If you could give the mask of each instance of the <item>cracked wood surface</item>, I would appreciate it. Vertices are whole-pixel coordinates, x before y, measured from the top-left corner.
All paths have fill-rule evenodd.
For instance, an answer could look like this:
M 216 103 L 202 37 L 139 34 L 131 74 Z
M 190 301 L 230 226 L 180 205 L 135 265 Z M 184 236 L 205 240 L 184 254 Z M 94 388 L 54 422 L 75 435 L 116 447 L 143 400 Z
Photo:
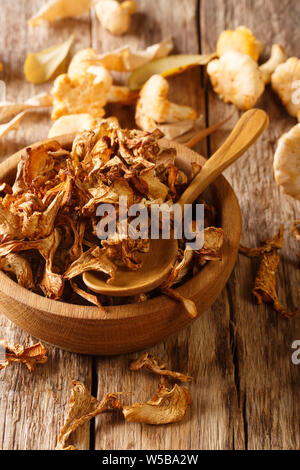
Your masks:
M 189 386 L 194 402 L 182 423 L 155 427 L 124 422 L 119 414 L 105 413 L 76 433 L 71 441 L 80 449 L 206 449 L 283 448 L 300 449 L 299 411 L 299 396 L 300 368 L 291 363 L 291 343 L 300 337 L 300 320 L 281 320 L 269 306 L 256 306 L 250 293 L 258 262 L 240 256 L 235 269 L 224 291 L 209 311 L 190 327 L 149 351 L 165 360 L 169 367 L 195 376 L 195 383 Z M 116 37 L 103 30 L 92 12 L 77 19 L 64 20 L 50 26 L 44 25 L 31 32 L 25 22 L 46 1 L 42 0 L 2 0 L 0 60 L 4 62 L 4 72 L 0 77 L 7 83 L 7 99 L 20 101 L 49 88 L 49 84 L 36 87 L 25 82 L 22 69 L 27 52 L 41 49 L 64 40 L 73 30 L 76 36 L 73 51 L 92 46 L 100 52 L 127 44 L 141 48 L 172 35 L 175 43 L 175 53 L 210 52 L 214 50 L 217 37 L 222 30 L 244 24 L 252 28 L 257 37 L 268 44 L 267 53 L 272 41 L 282 43 L 290 55 L 297 55 L 300 33 L 295 27 L 294 19 L 300 11 L 290 14 L 294 7 L 300 10 L 296 1 L 260 1 L 240 0 L 238 8 L 236 0 L 138 0 L 139 9 L 126 36 Z M 73 354 L 49 347 L 49 361 L 30 375 L 24 366 L 14 364 L 0 374 L 0 449 L 54 449 L 58 433 L 66 415 L 72 378 L 82 380 L 99 399 L 106 391 L 125 391 L 124 400 L 129 403 L 151 398 L 159 380 L 148 372 L 129 372 L 128 365 L 138 354 L 94 358 Z M 288 228 L 300 206 L 281 194 L 273 179 L 272 159 L 276 138 L 294 124 L 269 89 L 259 104 L 271 114 L 271 126 L 260 140 L 237 165 L 225 173 L 239 197 L 244 220 L 243 243 L 253 246 L 276 231 L 280 222 L 285 222 L 286 236 L 278 281 L 280 298 L 291 308 L 300 304 L 299 282 L 300 272 L 295 255 L 297 244 L 288 234 Z M 205 76 L 198 68 L 171 79 L 171 98 L 178 103 L 194 106 L 212 124 L 231 112 L 231 107 L 222 103 L 212 92 Z M 49 124 L 49 113 L 30 113 L 20 131 L 9 134 L 0 144 L 0 154 L 3 158 L 32 142 L 46 137 Z M 34 340 L 0 315 L 0 337 L 29 345 Z M 224 139 L 238 117 L 237 111 L 234 118 L 208 141 L 198 145 L 195 149 L 205 155 L 211 154 Z M 123 125 L 133 125 L 132 109 L 112 107 L 111 112 L 117 112 Z

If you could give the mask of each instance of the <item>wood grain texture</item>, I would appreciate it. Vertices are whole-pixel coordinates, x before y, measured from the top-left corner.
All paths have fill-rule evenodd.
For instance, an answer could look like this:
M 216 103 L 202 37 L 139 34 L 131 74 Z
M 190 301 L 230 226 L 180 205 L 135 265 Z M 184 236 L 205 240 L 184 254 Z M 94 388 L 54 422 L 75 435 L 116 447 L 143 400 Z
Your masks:
M 136 449 L 191 449 L 195 448 L 210 449 L 232 449 L 235 441 L 237 446 L 243 447 L 243 434 L 241 414 L 237 407 L 237 398 L 234 380 L 234 371 L 229 330 L 229 304 L 223 294 L 210 310 L 191 327 L 183 331 L 179 335 L 157 346 L 150 351 L 165 359 L 176 370 L 187 371 L 196 377 L 196 383 L 191 388 L 194 402 L 189 414 L 182 423 L 166 426 L 154 427 L 125 422 L 114 414 L 98 417 L 95 436 L 95 449 L 131 448 Z M 98 52 L 113 47 L 118 47 L 125 42 L 135 47 L 142 48 L 172 35 L 174 39 L 175 53 L 195 53 L 199 52 L 198 22 L 197 18 L 198 4 L 197 0 L 172 1 L 172 6 L 164 0 L 140 0 L 138 14 L 134 16 L 132 26 L 126 38 L 114 37 L 93 23 L 93 45 Z M 149 399 L 157 384 L 157 380 L 145 374 L 128 372 L 128 364 L 134 356 L 129 355 L 110 359 L 102 358 L 97 360 L 98 394 L 99 398 L 114 385 L 116 390 L 134 391 L 134 396 L 129 395 L 130 400 Z M 205 102 L 204 91 L 201 87 L 201 70 L 196 68 L 172 79 L 170 98 L 179 103 L 195 107 L 199 113 L 205 114 Z M 195 147 L 200 153 L 206 151 L 205 142 Z
M 151 348 L 150 352 L 159 356 L 171 367 L 194 376 L 196 381 L 190 388 L 194 402 L 182 423 L 158 427 L 125 423 L 119 414 L 106 413 L 85 428 L 75 441 L 83 448 L 110 449 L 244 449 L 300 449 L 299 414 L 300 367 L 291 363 L 291 342 L 300 338 L 300 319 L 283 320 L 268 306 L 256 306 L 250 293 L 258 263 L 241 256 L 229 283 L 211 309 L 197 322 L 169 340 Z M 122 37 L 113 36 L 102 29 L 93 13 L 79 19 L 65 20 L 49 27 L 45 25 L 30 33 L 25 22 L 46 0 L 1 0 L 0 60 L 4 62 L 4 72 L 0 77 L 7 83 L 7 99 L 23 100 L 38 92 L 50 89 L 48 84 L 37 87 L 24 82 L 22 67 L 27 52 L 46 47 L 67 38 L 73 30 L 76 35 L 75 50 L 91 45 L 100 52 L 126 44 L 143 47 L 173 34 L 176 51 L 194 53 L 201 49 L 203 53 L 213 52 L 219 32 L 245 23 L 266 45 L 267 55 L 273 42 L 282 43 L 288 54 L 299 56 L 300 31 L 297 24 L 300 11 L 300 3 L 293 0 L 141 0 L 129 33 Z M 129 403 L 149 398 L 156 389 L 157 378 L 146 372 L 129 372 L 128 365 L 138 354 L 94 359 L 92 370 L 90 358 L 49 348 L 49 362 L 31 375 L 21 366 L 15 364 L 0 375 L 0 448 L 53 449 L 59 427 L 64 420 L 72 377 L 80 379 L 100 398 L 107 391 L 128 391 L 123 400 Z M 299 248 L 288 232 L 291 220 L 299 214 L 299 204 L 281 194 L 273 179 L 272 160 L 277 138 L 296 122 L 286 114 L 271 90 L 267 90 L 259 104 L 272 116 L 270 128 L 244 159 L 225 172 L 238 194 L 243 214 L 244 230 L 243 243 L 253 247 L 263 238 L 273 235 L 281 222 L 285 223 L 285 239 L 278 279 L 280 299 L 290 307 L 300 306 L 300 270 L 295 255 Z M 232 111 L 232 107 L 221 102 L 208 86 L 207 94 L 200 84 L 208 85 L 205 77 L 197 68 L 171 80 L 171 98 L 180 103 L 195 106 L 210 125 L 221 120 Z M 8 156 L 29 143 L 45 138 L 50 125 L 48 113 L 31 113 L 18 133 L 13 131 L 0 144 L 0 156 Z M 228 134 L 238 117 L 237 111 L 232 120 L 211 138 L 195 147 L 201 154 L 212 154 Z M 1 336 L 28 344 L 33 340 L 1 316 L 0 321 Z M 134 125 L 133 112 L 124 107 L 117 110 L 122 123 Z M 122 82 L 120 73 L 116 78 Z M 39 427 L 45 431 L 38 434 Z
M 54 449 L 59 431 L 64 421 L 67 412 L 71 381 L 75 379 L 82 380 L 90 388 L 92 370 L 90 357 L 76 355 L 48 346 L 49 361 L 44 365 L 39 366 L 31 375 L 23 365 L 13 365 L 1 372 L 0 381 L 0 449 Z M 23 74 L 23 64 L 28 52 L 42 49 L 66 39 L 72 30 L 76 30 L 76 44 L 74 49 L 88 46 L 90 42 L 90 25 L 89 14 L 75 20 L 66 20 L 50 27 L 42 26 L 31 32 L 25 22 L 44 4 L 44 0 L 19 0 L 15 2 L 4 0 L 1 3 L 0 25 L 2 33 L 0 39 L 0 59 L 4 65 L 4 70 L 0 75 L 0 79 L 6 83 L 6 100 L 20 102 L 38 93 L 49 90 L 51 84 L 36 86 L 27 83 Z M 13 131 L 0 142 L 0 159 L 10 155 L 19 149 L 35 141 L 46 137 L 51 124 L 48 111 L 29 113 L 19 131 Z M 23 332 L 4 317 L 0 310 L 0 337 L 20 344 L 29 345 L 37 340 Z M 87 423 L 74 437 L 75 445 L 82 449 L 88 449 L 90 440 L 90 427 Z
M 240 407 L 243 413 L 247 449 L 300 449 L 300 406 L 300 368 L 291 363 L 292 341 L 300 338 L 300 322 L 299 317 L 288 321 L 279 317 L 269 305 L 256 306 L 251 291 L 258 266 L 258 260 L 250 260 L 240 255 L 236 268 L 227 287 L 227 294 L 230 301 L 230 313 L 237 386 Z M 269 128 L 258 142 L 248 151 L 248 155 L 225 173 L 237 193 L 243 214 L 243 245 L 256 246 L 263 239 L 274 235 L 281 222 L 285 227 L 285 242 L 281 251 L 282 259 L 278 275 L 278 290 L 280 299 L 291 309 L 300 305 L 300 269 L 296 258 L 297 244 L 289 233 L 290 224 L 300 210 L 300 204 L 282 193 L 273 178 L 272 161 L 278 137 L 296 123 L 279 103 L 269 86 L 258 104 L 270 115 L 271 121 Z M 266 44 L 265 57 L 269 53 L 272 42 L 282 44 L 289 55 L 299 56 L 300 33 L 294 20 L 300 13 L 300 2 L 286 1 L 241 0 L 237 9 L 235 1 L 203 1 L 200 13 L 203 51 L 207 53 L 214 49 L 217 38 L 222 30 L 245 24 L 252 30 L 257 38 Z M 209 124 L 219 120 L 230 106 L 224 104 L 209 90 Z M 211 153 L 218 147 L 226 135 L 225 129 L 210 138 Z M 225 126 L 230 130 L 230 122 Z

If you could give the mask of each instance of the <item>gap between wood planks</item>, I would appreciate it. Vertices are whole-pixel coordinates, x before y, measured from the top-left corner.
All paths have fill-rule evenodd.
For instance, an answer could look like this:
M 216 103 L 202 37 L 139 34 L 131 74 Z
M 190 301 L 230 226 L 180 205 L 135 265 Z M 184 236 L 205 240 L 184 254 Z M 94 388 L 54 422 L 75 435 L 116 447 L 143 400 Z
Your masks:
M 230 280 L 234 274 L 234 270 L 224 289 L 226 293 L 225 298 L 229 308 L 229 332 L 230 350 L 232 354 L 232 359 L 234 378 L 234 383 L 238 407 L 241 413 L 243 428 L 245 450 L 248 449 L 248 427 L 246 409 L 246 392 L 242 398 L 241 396 L 240 377 L 240 373 L 238 351 L 235 332 L 236 324 L 234 305 L 232 301 L 232 295 L 230 287 Z M 197 23 L 198 41 L 199 53 L 202 53 L 201 18 L 201 4 L 202 0 L 198 0 L 197 5 Z M 205 99 L 205 119 L 206 127 L 210 126 L 209 104 L 208 93 L 208 88 L 205 87 L 204 95 Z M 207 154 L 208 158 L 211 156 L 211 151 L 210 136 L 206 137 Z M 205 80 L 205 72 L 203 68 L 200 68 L 201 78 L 201 86 L 204 86 Z M 235 428 L 233 425 L 232 438 L 232 447 L 235 451 Z M 233 417 L 233 422 L 236 422 L 235 417 Z M 205 83 L 208 83 L 207 79 Z M 237 449 L 240 449 L 239 445 Z

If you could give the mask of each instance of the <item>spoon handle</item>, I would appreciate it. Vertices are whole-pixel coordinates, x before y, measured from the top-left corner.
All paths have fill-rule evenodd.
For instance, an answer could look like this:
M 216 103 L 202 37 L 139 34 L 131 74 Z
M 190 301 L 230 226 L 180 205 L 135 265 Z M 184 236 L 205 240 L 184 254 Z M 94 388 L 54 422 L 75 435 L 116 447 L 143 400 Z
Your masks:
M 222 172 L 239 158 L 265 130 L 268 127 L 269 121 L 268 115 L 262 110 L 258 109 L 251 109 L 243 114 L 226 140 L 222 145 L 205 164 L 184 192 L 177 203 L 182 206 L 185 204 L 191 204 Z

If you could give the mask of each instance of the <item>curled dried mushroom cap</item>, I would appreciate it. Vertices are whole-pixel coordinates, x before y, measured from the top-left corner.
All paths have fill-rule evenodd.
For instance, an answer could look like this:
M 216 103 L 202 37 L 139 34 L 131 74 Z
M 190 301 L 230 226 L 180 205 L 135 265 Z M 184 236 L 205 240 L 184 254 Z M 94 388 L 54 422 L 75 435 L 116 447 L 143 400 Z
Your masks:
M 283 231 L 284 227 L 281 223 L 279 230 L 275 235 L 275 236 L 270 239 L 265 240 L 261 242 L 261 246 L 260 247 L 250 248 L 240 245 L 239 252 L 245 255 L 250 258 L 258 257 L 264 253 L 270 252 L 271 251 L 275 248 L 279 248 L 278 249 L 282 248 L 283 242 Z
M 185 415 L 188 407 L 192 402 L 191 396 L 188 390 L 176 384 L 170 389 L 161 384 L 153 397 L 148 401 L 144 403 L 137 403 L 131 406 L 123 406 L 123 413 L 126 420 L 130 422 L 137 422 L 155 425 L 166 424 L 181 421 Z
M 261 260 L 259 268 L 256 275 L 254 286 L 252 292 L 256 298 L 258 304 L 267 303 L 272 303 L 274 310 L 278 312 L 283 318 L 292 318 L 298 314 L 298 308 L 292 312 L 288 312 L 279 301 L 276 289 L 276 272 L 280 263 L 280 257 L 278 253 L 278 249 L 282 248 L 283 242 L 283 225 L 281 225 L 278 232 L 270 239 L 265 240 L 262 242 L 260 247 L 254 248 L 250 248 L 240 245 L 240 252 L 249 257 L 252 258 L 261 256 Z
M 298 308 L 292 312 L 288 312 L 286 308 L 282 305 L 278 298 L 276 287 L 276 272 L 278 268 L 280 261 L 280 257 L 276 249 L 274 249 L 268 253 L 264 253 L 255 279 L 255 283 L 254 287 L 252 291 L 256 298 L 259 305 L 264 302 L 268 303 L 272 303 L 274 310 L 278 312 L 282 317 L 287 318 L 294 318 L 299 312 Z

